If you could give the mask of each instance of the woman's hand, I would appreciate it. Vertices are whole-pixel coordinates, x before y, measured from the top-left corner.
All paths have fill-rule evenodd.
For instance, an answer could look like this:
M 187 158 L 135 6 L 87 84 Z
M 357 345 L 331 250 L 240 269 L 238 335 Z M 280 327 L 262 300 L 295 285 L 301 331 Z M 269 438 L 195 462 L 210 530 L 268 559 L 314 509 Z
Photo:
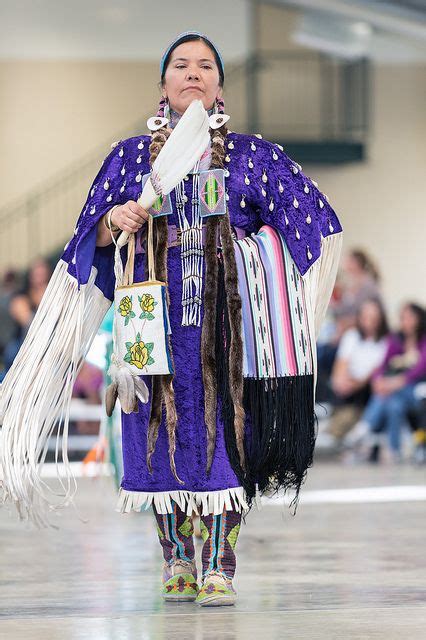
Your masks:
M 146 210 L 141 207 L 137 202 L 130 200 L 124 204 L 116 206 L 112 210 L 110 218 L 111 224 L 123 231 L 127 233 L 136 233 L 146 221 L 149 215 Z M 110 231 L 105 224 L 108 220 L 109 212 L 98 222 L 96 246 L 109 246 L 112 242 L 111 233 L 115 238 L 118 231 Z
M 335 377 L 332 382 L 332 388 L 336 394 L 342 397 L 348 397 L 355 393 L 359 389 L 357 382 L 348 376 L 345 375 L 340 378 L 339 377 Z
M 128 202 L 115 208 L 111 215 L 111 221 L 112 225 L 117 226 L 123 231 L 130 233 L 136 233 L 148 219 L 149 215 L 146 210 L 141 207 L 138 203 L 130 199 Z
M 403 387 L 406 383 L 404 375 L 394 375 L 396 376 L 386 377 L 382 376 L 374 380 L 373 387 L 373 391 L 377 394 L 383 396 L 387 396 L 397 391 Z

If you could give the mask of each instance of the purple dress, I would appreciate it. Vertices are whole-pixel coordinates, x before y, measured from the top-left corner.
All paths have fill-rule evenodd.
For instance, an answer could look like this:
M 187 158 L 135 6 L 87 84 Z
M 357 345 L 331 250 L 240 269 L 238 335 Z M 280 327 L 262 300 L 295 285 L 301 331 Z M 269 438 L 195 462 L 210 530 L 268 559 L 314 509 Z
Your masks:
M 228 503 L 230 494 L 240 507 L 244 507 L 244 497 L 241 489 L 232 490 L 241 486 L 229 462 L 224 441 L 224 428 L 218 410 L 216 447 L 210 474 L 206 475 L 206 428 L 204 420 L 204 394 L 200 355 L 201 326 L 182 326 L 182 282 L 180 246 L 168 249 L 168 279 L 170 302 L 171 339 L 176 372 L 174 379 L 175 400 L 178 417 L 175 460 L 177 472 L 185 484 L 180 486 L 170 471 L 167 435 L 163 417 L 152 462 L 153 474 L 149 473 L 146 463 L 147 429 L 150 409 L 148 404 L 139 404 L 139 412 L 128 415 L 122 414 L 122 436 L 124 473 L 121 484 L 120 509 L 124 511 L 149 505 L 154 501 L 166 512 L 169 497 L 179 498 L 188 511 L 196 504 L 191 501 L 194 495 L 204 512 L 219 511 Z M 255 136 L 229 133 L 227 137 L 226 186 L 231 224 L 250 234 L 256 232 L 264 223 L 276 227 L 284 236 L 290 252 L 301 274 L 305 273 L 320 255 L 321 237 L 340 232 L 341 226 L 327 199 L 293 161 L 276 145 Z M 149 136 L 137 136 L 118 143 L 106 159 L 95 179 L 77 225 L 75 236 L 67 247 L 63 257 L 69 264 L 69 271 L 82 283 L 86 282 L 92 265 L 98 269 L 96 284 L 109 299 L 113 299 L 114 280 L 113 269 L 113 246 L 96 248 L 96 225 L 100 218 L 114 205 L 138 199 L 142 188 L 142 176 L 149 172 Z M 145 280 L 145 253 L 136 255 L 134 282 Z M 168 223 L 179 227 L 175 196 L 172 191 L 173 213 L 168 216 Z M 186 194 L 190 202 L 192 185 L 192 180 L 185 182 Z M 144 378 L 150 389 L 150 378 Z

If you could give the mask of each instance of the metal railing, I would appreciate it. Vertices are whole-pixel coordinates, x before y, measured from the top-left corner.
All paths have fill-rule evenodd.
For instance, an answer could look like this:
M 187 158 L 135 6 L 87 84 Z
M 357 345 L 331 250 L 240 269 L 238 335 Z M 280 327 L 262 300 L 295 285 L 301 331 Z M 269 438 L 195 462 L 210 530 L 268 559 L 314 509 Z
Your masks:
M 249 59 L 246 66 L 247 82 L 247 102 L 250 106 L 245 120 L 242 124 L 242 130 L 259 131 L 266 137 L 284 140 L 329 141 L 365 141 L 368 134 L 369 118 L 370 80 L 370 67 L 367 59 L 348 61 L 318 53 L 270 51 L 256 54 Z

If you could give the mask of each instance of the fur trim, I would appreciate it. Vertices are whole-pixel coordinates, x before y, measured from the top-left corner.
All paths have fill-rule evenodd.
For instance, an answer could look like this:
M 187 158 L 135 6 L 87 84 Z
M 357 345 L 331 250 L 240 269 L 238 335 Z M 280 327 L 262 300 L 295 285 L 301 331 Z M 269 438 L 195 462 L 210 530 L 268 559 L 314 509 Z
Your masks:
M 149 472 L 152 473 L 152 456 L 155 450 L 162 413 L 162 407 L 163 401 L 162 394 L 161 381 L 159 376 L 152 376 L 151 399 L 151 405 L 150 414 L 147 437 L 147 452 L 146 459 Z
M 241 328 L 242 319 L 241 312 L 241 299 L 238 289 L 238 276 L 228 210 L 226 215 L 221 218 L 220 227 L 225 276 L 225 288 L 227 295 L 227 306 L 231 335 L 229 358 L 229 377 L 230 391 L 234 407 L 234 425 L 236 441 L 241 467 L 245 470 L 244 435 L 245 414 L 243 406 L 243 348 Z
M 216 438 L 217 392 L 216 376 L 215 319 L 216 311 L 218 268 L 217 251 L 217 233 L 219 221 L 215 215 L 207 219 L 207 228 L 205 246 L 205 254 L 206 268 L 204 296 L 204 314 L 201 341 L 201 352 L 204 395 L 205 419 L 207 434 L 207 459 L 206 472 L 210 472 L 215 448 Z

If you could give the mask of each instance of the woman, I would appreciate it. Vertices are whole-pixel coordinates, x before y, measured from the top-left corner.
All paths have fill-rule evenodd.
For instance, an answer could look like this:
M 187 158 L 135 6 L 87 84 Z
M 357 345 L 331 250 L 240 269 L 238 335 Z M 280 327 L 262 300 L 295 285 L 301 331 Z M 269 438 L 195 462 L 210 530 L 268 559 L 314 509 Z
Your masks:
M 315 437 L 313 403 L 315 364 L 315 335 L 333 287 L 341 243 L 341 226 L 325 195 L 279 147 L 256 136 L 229 133 L 223 104 L 224 64 L 217 47 L 205 36 L 191 31 L 173 41 L 160 61 L 162 97 L 157 115 L 147 121 L 152 136 L 139 136 L 116 143 L 95 179 L 60 268 L 78 284 L 84 310 L 78 307 L 77 292 L 67 292 L 78 324 L 86 312 L 92 315 L 87 337 L 74 336 L 81 350 L 113 299 L 114 240 L 122 232 L 137 234 L 134 281 L 146 280 L 144 227 L 149 214 L 154 216 L 157 278 L 168 283 L 169 309 L 174 375 L 146 377 L 151 403 L 139 404 L 136 412 L 122 415 L 124 474 L 119 495 L 119 510 L 125 512 L 153 506 L 164 556 L 163 596 L 171 600 L 194 600 L 202 606 L 234 604 L 236 596 L 232 583 L 236 562 L 234 551 L 242 517 L 257 492 L 293 486 L 297 495 L 313 454 Z M 194 100 L 201 100 L 209 115 L 211 143 L 192 172 L 169 195 L 161 198 L 148 213 L 136 202 L 154 161 L 183 113 Z M 16 483 L 11 472 L 4 483 L 34 519 L 48 503 L 36 474 L 22 461 L 27 482 Z M 204 544 L 202 554 L 202 587 L 198 589 L 191 514 L 199 510 Z M 58 321 L 66 311 L 59 313 L 49 345 L 62 343 L 64 333 Z M 14 449 L 12 418 L 5 439 L 19 463 L 21 452 Z M 36 484 L 40 509 L 28 508 L 30 489 Z M 263 265 L 279 256 L 281 271 Z M 266 222 L 262 238 L 241 239 L 258 231 Z M 255 292 L 253 297 L 242 292 L 242 284 Z M 268 294 L 267 278 L 277 279 Z M 274 317 L 279 308 L 289 321 Z M 66 357 L 62 357 L 64 376 L 68 374 Z M 255 339 L 248 344 L 253 326 Z M 65 391 L 56 394 L 58 403 Z M 17 378 L 10 377 L 9 389 Z M 40 428 L 40 440 L 47 431 Z
M 376 450 L 382 439 L 379 434 L 387 433 L 391 461 L 399 462 L 402 458 L 401 451 L 401 430 L 408 412 L 414 410 L 420 406 L 420 400 L 415 396 L 414 389 L 418 382 L 426 380 L 426 310 L 414 303 L 408 303 L 402 307 L 400 315 L 400 328 L 398 334 L 393 334 L 388 338 L 386 353 L 382 364 L 373 376 L 372 386 L 373 394 L 363 414 L 361 422 L 357 424 L 354 431 L 359 437 L 364 433 L 369 432 L 368 440 Z
M 340 441 L 360 417 L 361 413 L 367 402 L 370 394 L 370 385 L 372 374 L 383 363 L 386 347 L 386 338 L 389 330 L 384 309 L 379 300 L 371 299 L 363 302 L 358 310 L 355 327 L 347 330 L 343 335 L 339 345 L 337 354 L 331 377 L 331 385 L 335 398 L 334 402 L 335 408 L 328 427 L 328 432 Z
M 50 266 L 46 260 L 39 258 L 32 263 L 29 269 L 23 288 L 11 297 L 9 308 L 11 318 L 15 321 L 17 329 L 15 337 L 6 348 L 4 356 L 6 370 L 10 367 L 23 341 L 47 287 L 51 274 L 51 270 Z
M 330 321 L 327 325 L 327 330 L 324 336 L 320 335 L 318 343 L 318 356 L 319 380 L 317 397 L 319 402 L 327 402 L 332 401 L 328 387 L 328 382 L 337 353 L 339 343 L 345 331 L 354 326 L 359 308 L 363 301 L 369 299 L 376 299 L 381 300 L 380 281 L 379 273 L 372 260 L 362 249 L 352 249 L 345 257 L 341 268 L 341 272 L 334 290 L 329 309 Z
M 339 338 L 345 330 L 354 325 L 357 313 L 361 303 L 365 300 L 375 298 L 380 300 L 381 298 L 379 273 L 371 258 L 363 251 L 359 249 L 353 249 L 347 255 L 342 266 L 342 278 L 339 284 L 340 293 L 337 300 L 333 303 L 332 308 L 333 313 L 338 325 L 338 334 Z

